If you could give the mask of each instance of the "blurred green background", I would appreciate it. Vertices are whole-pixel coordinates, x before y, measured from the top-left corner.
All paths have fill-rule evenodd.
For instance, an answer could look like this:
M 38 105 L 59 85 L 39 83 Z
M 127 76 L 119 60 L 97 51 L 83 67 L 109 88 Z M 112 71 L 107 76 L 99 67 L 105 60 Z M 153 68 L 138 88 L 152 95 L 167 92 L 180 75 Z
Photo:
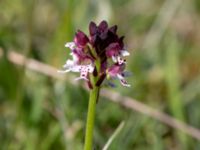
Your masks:
M 128 79 L 132 86 L 131 88 L 126 88 L 119 86 L 113 90 L 127 96 L 133 97 L 155 109 L 163 111 L 180 120 L 197 128 L 200 128 L 200 7 L 200 0 L 150 0 L 146 1 L 136 0 L 11 0 L 0 0 L 0 46 L 3 50 L 5 55 L 0 56 L 0 149 L 5 150 L 60 150 L 64 149 L 71 150 L 82 150 L 83 146 L 88 97 L 88 92 L 81 87 L 82 81 L 78 86 L 74 86 L 67 82 L 64 82 L 24 68 L 10 62 L 5 56 L 10 51 L 15 51 L 28 57 L 32 58 L 60 69 L 69 55 L 69 50 L 63 46 L 68 41 L 72 41 L 75 31 L 79 28 L 88 34 L 88 25 L 91 20 L 98 22 L 104 19 L 108 21 L 110 25 L 117 24 L 119 28 L 118 33 L 125 36 L 125 42 L 131 55 L 128 59 L 128 63 L 127 67 L 129 71 L 133 72 L 133 76 Z M 108 149 L 110 150 L 200 150 L 200 141 L 197 140 L 181 132 L 171 128 L 149 117 L 139 113 L 131 111 L 125 108 L 101 98 L 97 106 L 97 110 L 94 139 L 94 145 L 96 150 L 100 150 L 120 123 L 121 121 L 125 121 L 125 125 L 123 129 Z

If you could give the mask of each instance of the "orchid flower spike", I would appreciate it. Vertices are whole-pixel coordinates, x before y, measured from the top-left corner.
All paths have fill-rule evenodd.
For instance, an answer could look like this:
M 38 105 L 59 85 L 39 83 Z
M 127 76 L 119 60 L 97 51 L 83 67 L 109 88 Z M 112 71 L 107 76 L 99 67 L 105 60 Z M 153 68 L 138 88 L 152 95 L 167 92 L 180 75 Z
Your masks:
M 65 44 L 65 46 L 71 50 L 70 54 L 72 57 L 72 59 L 68 59 L 63 67 L 63 70 L 57 71 L 61 73 L 72 72 L 79 72 L 80 76 L 74 80 L 82 79 L 88 82 L 89 87 L 92 88 L 92 86 L 101 86 L 105 79 L 109 80 L 112 79 L 119 79 L 121 85 L 126 87 L 130 87 L 125 78 L 125 72 L 126 60 L 123 58 L 130 55 L 126 49 L 123 42 L 124 36 L 119 37 L 117 33 L 117 26 L 108 27 L 107 21 L 102 21 L 98 26 L 94 22 L 90 22 L 89 27 L 89 34 L 88 36 L 83 32 L 79 30 L 76 33 L 73 41 Z M 94 82 L 92 81 L 93 77 L 95 78 Z

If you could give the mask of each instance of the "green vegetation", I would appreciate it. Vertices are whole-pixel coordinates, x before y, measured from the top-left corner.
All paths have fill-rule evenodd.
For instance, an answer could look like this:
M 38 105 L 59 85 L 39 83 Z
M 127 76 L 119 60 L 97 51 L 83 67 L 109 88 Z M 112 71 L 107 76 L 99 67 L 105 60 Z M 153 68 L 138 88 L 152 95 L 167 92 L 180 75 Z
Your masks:
M 110 25 L 118 24 L 120 35 L 125 35 L 125 42 L 131 55 L 127 60 L 128 64 L 127 69 L 134 73 L 127 80 L 133 86 L 130 88 L 118 86 L 114 90 L 119 93 L 139 100 L 139 101 L 156 109 L 164 112 L 196 128 L 200 128 L 200 23 L 200 6 L 199 0 L 186 1 L 175 4 L 169 1 L 157 0 L 148 1 L 130 0 L 59 0 L 55 1 L 39 0 L 2 0 L 0 3 L 0 48 L 3 49 L 4 55 L 0 55 L 0 150 L 60 150 L 64 149 L 71 150 L 82 150 L 84 145 L 85 127 L 89 93 L 81 86 L 84 82 L 79 82 L 78 86 L 73 85 L 67 81 L 56 79 L 40 73 L 35 72 L 24 67 L 14 64 L 7 59 L 6 54 L 11 51 L 17 52 L 25 56 L 50 65 L 56 68 L 60 69 L 62 65 L 69 56 L 69 50 L 63 46 L 68 41 L 72 41 L 76 29 L 82 29 L 88 34 L 88 24 L 92 19 L 98 22 L 104 19 L 108 21 Z M 179 150 L 200 150 L 200 141 L 176 129 L 174 129 L 147 116 L 127 109 L 100 97 L 96 110 L 94 133 L 94 140 L 95 150 L 101 150 L 122 121 L 126 123 L 111 143 L 108 150 L 164 150 L 168 149 Z M 63 75 L 71 80 L 71 73 Z M 171 17 L 168 16 L 168 12 L 172 13 Z

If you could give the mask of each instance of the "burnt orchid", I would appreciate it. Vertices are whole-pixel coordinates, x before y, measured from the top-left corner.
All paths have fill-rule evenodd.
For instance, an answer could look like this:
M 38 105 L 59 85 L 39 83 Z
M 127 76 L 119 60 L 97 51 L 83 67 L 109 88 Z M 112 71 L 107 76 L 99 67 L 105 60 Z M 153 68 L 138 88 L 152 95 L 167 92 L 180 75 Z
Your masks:
M 73 42 L 69 42 L 65 44 L 65 47 L 69 48 L 71 51 L 70 55 L 72 56 L 72 59 L 68 59 L 63 67 L 63 70 L 58 72 L 64 73 L 69 71 L 74 72 L 80 72 L 80 77 L 76 78 L 76 80 L 82 79 L 87 81 L 90 88 L 93 88 L 93 86 L 99 86 L 103 83 L 104 79 L 118 79 L 123 86 L 131 87 L 130 86 L 125 79 L 125 72 L 126 60 L 122 57 L 130 55 L 128 54 L 130 53 L 126 50 L 123 42 L 124 36 L 120 37 L 117 34 L 117 26 L 108 27 L 107 21 L 102 21 L 98 26 L 93 22 L 90 23 L 89 28 L 89 37 L 83 32 L 79 30 L 76 32 Z M 92 83 L 91 74 L 96 77 L 96 81 L 95 85 Z M 109 83 L 111 82 L 106 82 Z
M 79 30 L 76 33 L 73 41 L 65 44 L 65 46 L 71 50 L 70 54 L 72 58 L 67 60 L 62 69 L 64 70 L 58 71 L 62 73 L 71 72 L 79 72 L 81 75 L 74 80 L 78 80 L 82 79 L 86 81 L 90 89 L 90 94 L 88 110 L 86 128 L 85 141 L 84 150 L 92 150 L 92 142 L 94 123 L 96 104 L 98 100 L 99 91 L 102 83 L 106 83 L 111 86 L 115 85 L 110 81 L 113 79 L 118 79 L 123 86 L 130 87 L 130 86 L 125 79 L 128 73 L 125 70 L 126 65 L 126 61 L 124 57 L 129 55 L 129 53 L 126 49 L 123 42 L 124 36 L 119 37 L 117 34 L 117 26 L 108 27 L 107 21 L 102 21 L 98 26 L 93 22 L 90 23 L 89 28 L 89 37 L 83 32 Z

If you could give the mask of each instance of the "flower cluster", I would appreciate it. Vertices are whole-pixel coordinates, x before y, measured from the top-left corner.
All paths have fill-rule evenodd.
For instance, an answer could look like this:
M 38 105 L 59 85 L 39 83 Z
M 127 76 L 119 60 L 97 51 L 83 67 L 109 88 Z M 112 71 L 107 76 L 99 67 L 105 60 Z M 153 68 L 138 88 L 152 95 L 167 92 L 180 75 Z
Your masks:
M 94 86 L 100 86 L 104 80 L 109 81 L 109 79 L 119 79 L 122 85 L 128 87 L 130 86 L 125 79 L 127 73 L 125 71 L 126 61 L 123 57 L 129 55 L 129 51 L 125 50 L 123 40 L 125 36 L 119 37 L 117 34 L 117 26 L 108 27 L 107 21 L 102 21 L 98 26 L 93 22 L 90 23 L 89 28 L 89 37 L 83 32 L 79 30 L 76 32 L 73 42 L 69 42 L 65 44 L 65 47 L 69 48 L 71 51 L 70 55 L 72 56 L 72 59 L 67 60 L 65 65 L 63 66 L 64 70 L 58 71 L 63 73 L 71 71 L 72 72 L 80 72 L 80 76 L 75 80 L 83 79 L 87 81 L 90 88 Z M 94 82 L 91 81 L 93 76 L 95 78 Z M 112 82 L 107 82 L 110 83 Z

